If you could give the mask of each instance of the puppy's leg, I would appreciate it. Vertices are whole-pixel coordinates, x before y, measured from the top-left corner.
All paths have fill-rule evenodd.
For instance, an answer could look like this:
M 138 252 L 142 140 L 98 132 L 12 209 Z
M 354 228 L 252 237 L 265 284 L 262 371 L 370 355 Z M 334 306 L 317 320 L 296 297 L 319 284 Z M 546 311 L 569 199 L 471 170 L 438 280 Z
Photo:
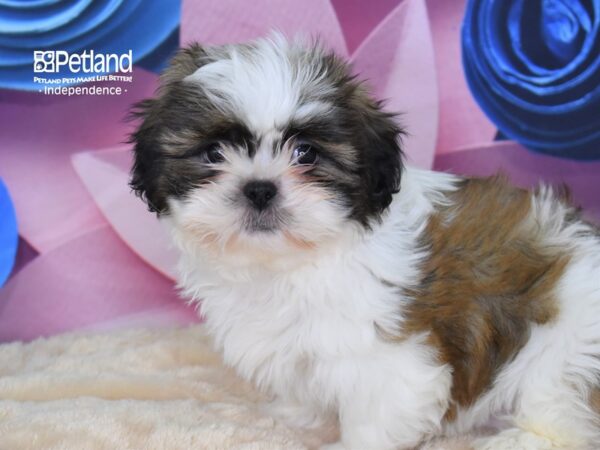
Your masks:
M 472 445 L 475 450 L 556 450 L 561 447 L 555 447 L 551 441 L 542 436 L 517 427 L 513 427 L 505 430 L 493 436 L 484 438 L 476 439 Z
M 372 398 L 373 402 L 354 401 L 342 408 L 340 412 L 340 427 L 341 437 L 340 442 L 323 447 L 332 450 L 363 450 L 412 449 L 437 428 L 441 419 L 441 414 L 436 406 L 431 405 L 425 410 L 412 409 L 411 407 L 404 407 L 400 404 L 388 397 Z M 429 422 L 435 417 L 436 424 Z
M 530 390 L 524 393 L 520 401 L 513 419 L 514 426 L 494 436 L 478 439 L 474 444 L 475 450 L 591 450 L 596 446 L 600 437 L 598 433 L 599 418 L 591 408 L 588 402 L 581 393 L 565 384 L 551 386 L 539 387 L 530 386 Z
M 356 361 L 344 365 L 343 379 L 344 384 L 339 401 L 340 441 L 322 448 L 341 450 L 363 450 L 412 449 L 426 438 L 440 431 L 442 421 L 448 405 L 451 383 L 451 372 L 449 368 L 436 363 L 421 349 L 419 354 L 414 354 L 414 347 L 398 355 L 378 360 Z

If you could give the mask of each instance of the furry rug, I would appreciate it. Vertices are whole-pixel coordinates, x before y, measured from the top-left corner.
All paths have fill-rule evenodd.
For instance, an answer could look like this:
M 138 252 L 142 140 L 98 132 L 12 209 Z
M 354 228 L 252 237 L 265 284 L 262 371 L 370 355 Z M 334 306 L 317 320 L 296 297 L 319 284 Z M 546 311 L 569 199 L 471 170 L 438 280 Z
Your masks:
M 110 334 L 69 334 L 30 342 L 0 345 L 0 450 L 49 449 L 145 449 L 312 449 L 322 443 L 334 440 L 337 432 L 334 425 L 318 430 L 310 431 L 291 429 L 261 412 L 261 405 L 266 399 L 221 364 L 219 356 L 211 351 L 209 341 L 200 325 L 189 328 L 115 331 Z M 463 441 L 439 441 L 428 445 L 428 449 L 466 450 L 469 446 Z

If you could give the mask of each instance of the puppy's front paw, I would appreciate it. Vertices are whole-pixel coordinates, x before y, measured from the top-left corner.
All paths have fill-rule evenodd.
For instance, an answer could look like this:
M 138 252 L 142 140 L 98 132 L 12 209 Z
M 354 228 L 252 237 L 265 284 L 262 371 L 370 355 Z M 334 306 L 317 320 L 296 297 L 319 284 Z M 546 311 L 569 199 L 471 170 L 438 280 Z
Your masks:
M 533 433 L 517 428 L 511 428 L 489 437 L 476 439 L 473 445 L 474 450 L 556 450 L 560 448 L 553 445 L 552 441 Z

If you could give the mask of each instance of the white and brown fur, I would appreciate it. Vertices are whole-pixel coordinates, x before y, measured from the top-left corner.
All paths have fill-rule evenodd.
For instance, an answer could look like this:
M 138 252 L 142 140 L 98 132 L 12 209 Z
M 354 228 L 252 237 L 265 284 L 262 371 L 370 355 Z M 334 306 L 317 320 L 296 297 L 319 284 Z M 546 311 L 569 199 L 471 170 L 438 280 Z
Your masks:
M 329 448 L 365 450 L 411 448 L 435 435 L 467 433 L 495 418 L 500 431 L 475 443 L 476 449 L 591 449 L 600 447 L 598 406 L 600 366 L 600 239 L 596 229 L 583 221 L 564 195 L 544 186 L 532 192 L 510 186 L 504 178 L 466 178 L 403 167 L 399 125 L 350 73 L 348 65 L 317 44 L 305 44 L 276 35 L 247 44 L 204 48 L 194 44 L 180 52 L 164 75 L 157 97 L 141 104 L 137 113 L 143 122 L 134 135 L 135 151 L 132 186 L 168 225 L 181 252 L 180 285 L 187 296 L 198 303 L 226 363 L 275 398 L 270 410 L 296 425 L 310 426 L 331 415 L 339 417 L 342 438 Z M 271 183 L 278 191 L 268 207 L 257 210 L 244 194 L 244 186 L 256 179 Z M 304 165 L 294 159 L 299 145 L 308 145 L 319 158 Z

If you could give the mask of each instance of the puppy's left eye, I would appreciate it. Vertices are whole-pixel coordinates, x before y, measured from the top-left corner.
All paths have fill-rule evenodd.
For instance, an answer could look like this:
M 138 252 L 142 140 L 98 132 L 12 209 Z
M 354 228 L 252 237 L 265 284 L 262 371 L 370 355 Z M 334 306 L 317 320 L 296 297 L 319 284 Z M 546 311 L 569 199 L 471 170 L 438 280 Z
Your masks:
M 311 144 L 307 143 L 300 143 L 296 145 L 293 151 L 292 159 L 294 164 L 303 165 L 310 165 L 315 164 L 318 158 L 318 153 L 316 149 Z
M 202 156 L 205 161 L 210 164 L 216 164 L 224 161 L 224 156 L 221 147 L 219 143 L 214 143 L 207 147 L 203 152 Z

